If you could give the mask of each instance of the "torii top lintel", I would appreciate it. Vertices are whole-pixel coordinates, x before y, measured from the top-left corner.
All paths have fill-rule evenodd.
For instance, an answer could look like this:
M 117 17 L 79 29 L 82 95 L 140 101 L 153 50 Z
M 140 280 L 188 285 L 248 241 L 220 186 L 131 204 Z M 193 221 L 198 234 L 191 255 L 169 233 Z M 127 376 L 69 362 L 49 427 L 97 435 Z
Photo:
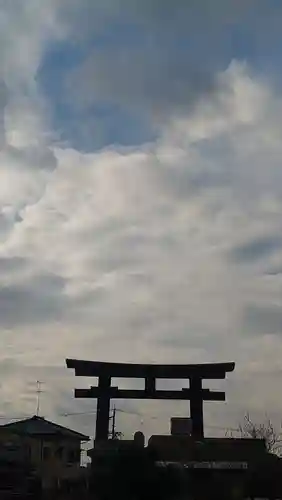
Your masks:
M 118 378 L 143 378 L 152 377 L 158 379 L 162 378 L 171 379 L 187 379 L 191 378 L 212 379 L 225 379 L 227 372 L 232 372 L 236 366 L 234 362 L 221 363 L 187 364 L 171 364 L 167 365 L 155 364 L 143 364 L 121 363 L 117 363 L 71 359 L 66 359 L 67 368 L 71 368 L 75 370 L 75 376 L 93 377 L 108 376 Z

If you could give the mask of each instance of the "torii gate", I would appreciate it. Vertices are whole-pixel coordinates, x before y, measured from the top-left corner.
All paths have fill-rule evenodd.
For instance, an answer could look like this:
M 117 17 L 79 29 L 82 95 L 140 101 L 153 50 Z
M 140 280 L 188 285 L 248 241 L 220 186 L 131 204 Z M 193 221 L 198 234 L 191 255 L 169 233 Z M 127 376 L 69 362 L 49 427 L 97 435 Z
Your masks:
M 225 392 L 213 391 L 202 387 L 202 379 L 225 379 L 227 372 L 232 372 L 235 367 L 235 362 L 224 363 L 180 365 L 141 364 L 117 363 L 71 359 L 66 359 L 67 368 L 75 369 L 75 376 L 98 377 L 98 386 L 87 389 L 75 389 L 75 398 L 97 398 L 97 407 L 95 441 L 102 441 L 108 439 L 110 404 L 111 399 L 148 399 L 171 400 L 190 400 L 190 415 L 192 423 L 192 436 L 197 439 L 204 438 L 203 409 L 203 401 L 225 401 Z M 145 380 L 145 388 L 140 390 L 122 389 L 110 385 L 112 377 L 119 378 L 140 378 Z M 156 390 L 156 379 L 189 379 L 189 387 L 181 390 Z

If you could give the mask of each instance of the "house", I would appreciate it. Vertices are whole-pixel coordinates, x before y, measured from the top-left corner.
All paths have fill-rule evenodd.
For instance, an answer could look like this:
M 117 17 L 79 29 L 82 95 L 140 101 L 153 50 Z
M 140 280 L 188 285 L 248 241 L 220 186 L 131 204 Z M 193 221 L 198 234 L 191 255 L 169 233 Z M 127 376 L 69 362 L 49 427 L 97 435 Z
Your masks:
M 34 471 L 29 464 L 18 461 L 4 459 L 0 459 L 0 496 L 1 500 L 16 498 L 33 498 L 32 495 L 36 494 L 35 498 L 39 498 L 39 494 L 41 489 L 41 481 L 39 477 L 37 477 Z
M 37 416 L 0 426 L 0 457 L 5 460 L 15 461 L 25 463 L 29 463 L 41 479 L 43 487 L 52 487 L 58 485 L 61 480 L 71 477 L 75 477 L 79 475 L 81 470 L 80 464 L 81 458 L 81 442 L 85 441 L 89 441 L 89 437 L 80 433 L 62 426 L 38 416 Z

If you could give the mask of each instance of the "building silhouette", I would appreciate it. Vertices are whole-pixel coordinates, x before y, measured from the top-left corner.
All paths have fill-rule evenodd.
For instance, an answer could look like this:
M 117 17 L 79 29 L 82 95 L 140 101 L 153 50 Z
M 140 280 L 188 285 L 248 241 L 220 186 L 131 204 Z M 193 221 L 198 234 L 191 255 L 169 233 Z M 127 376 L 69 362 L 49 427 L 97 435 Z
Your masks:
M 10 423 L 0 426 L 0 456 L 2 463 L 21 464 L 29 464 L 31 468 L 40 479 L 42 483 L 43 488 L 53 488 L 59 485 L 60 482 L 67 478 L 74 478 L 80 474 L 81 470 L 80 464 L 81 460 L 81 442 L 90 440 L 88 436 L 57 424 L 39 416 L 33 416 L 33 417 L 15 422 Z

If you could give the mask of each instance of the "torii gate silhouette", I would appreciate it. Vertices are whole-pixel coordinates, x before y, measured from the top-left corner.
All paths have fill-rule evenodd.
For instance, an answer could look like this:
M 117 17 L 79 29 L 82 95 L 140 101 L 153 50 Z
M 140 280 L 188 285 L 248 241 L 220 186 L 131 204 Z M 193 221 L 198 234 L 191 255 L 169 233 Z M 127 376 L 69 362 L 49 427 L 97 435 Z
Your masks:
M 66 367 L 75 369 L 75 376 L 98 377 L 98 386 L 87 389 L 75 389 L 75 398 L 97 398 L 97 407 L 95 441 L 103 441 L 108 439 L 108 435 L 110 412 L 110 399 L 148 399 L 171 400 L 190 400 L 190 415 L 192 423 L 192 436 L 196 439 L 202 439 L 204 435 L 203 408 L 203 401 L 225 401 L 225 392 L 213 391 L 202 387 L 202 379 L 225 379 L 227 372 L 232 372 L 235 367 L 235 362 L 204 364 L 192 364 L 182 365 L 117 363 L 71 359 L 66 359 Z M 122 389 L 110 385 L 112 377 L 119 378 L 140 378 L 145 380 L 145 388 L 140 390 Z M 156 390 L 156 379 L 189 379 L 189 387 L 181 390 Z

